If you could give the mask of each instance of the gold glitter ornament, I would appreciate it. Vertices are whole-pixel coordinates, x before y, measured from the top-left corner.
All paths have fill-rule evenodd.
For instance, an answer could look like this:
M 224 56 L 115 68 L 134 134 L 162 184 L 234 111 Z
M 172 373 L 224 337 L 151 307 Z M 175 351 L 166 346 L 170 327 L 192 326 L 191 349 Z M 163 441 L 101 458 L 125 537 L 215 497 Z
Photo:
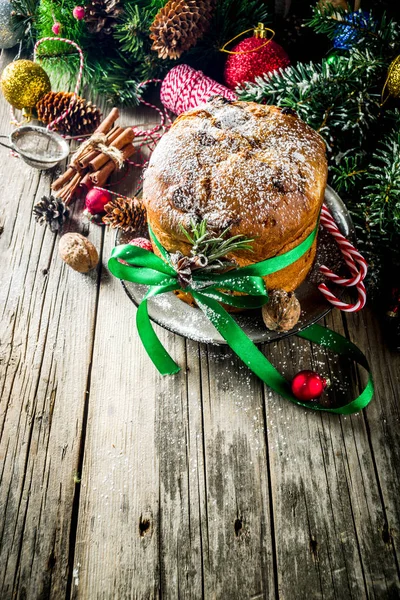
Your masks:
M 29 60 L 18 60 L 9 64 L 3 71 L 0 82 L 2 92 L 6 100 L 16 109 L 31 108 L 35 107 L 37 103 L 45 94 L 51 90 L 51 86 L 49 78 L 47 74 L 41 66 Z
M 396 98 L 400 96 L 400 54 L 391 64 L 388 71 L 387 82 L 387 88 L 390 95 Z

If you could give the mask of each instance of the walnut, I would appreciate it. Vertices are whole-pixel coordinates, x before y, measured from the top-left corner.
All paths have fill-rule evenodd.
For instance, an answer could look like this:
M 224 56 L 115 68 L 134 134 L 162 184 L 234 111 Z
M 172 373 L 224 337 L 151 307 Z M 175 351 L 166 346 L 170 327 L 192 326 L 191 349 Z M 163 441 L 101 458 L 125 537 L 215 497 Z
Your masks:
M 61 237 L 59 244 L 59 252 L 62 259 L 73 269 L 81 273 L 86 273 L 93 269 L 97 266 L 99 259 L 98 253 L 94 245 L 89 240 L 79 233 L 67 233 Z
M 269 302 L 262 307 L 262 317 L 267 328 L 274 331 L 288 331 L 296 325 L 300 317 L 301 309 L 300 304 L 294 293 L 295 292 L 287 292 L 283 290 L 272 290 L 269 295 Z

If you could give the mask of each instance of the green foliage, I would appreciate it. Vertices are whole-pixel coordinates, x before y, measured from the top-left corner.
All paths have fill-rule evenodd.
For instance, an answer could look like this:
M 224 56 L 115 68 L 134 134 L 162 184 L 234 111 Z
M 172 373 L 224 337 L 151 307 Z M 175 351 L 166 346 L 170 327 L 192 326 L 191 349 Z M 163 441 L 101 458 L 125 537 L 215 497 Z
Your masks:
M 207 259 L 207 267 L 217 262 L 217 266 L 222 266 L 221 260 L 225 259 L 228 254 L 243 250 L 252 251 L 252 243 L 255 239 L 247 239 L 242 235 L 229 236 L 230 227 L 226 228 L 221 234 L 217 235 L 207 228 L 207 220 L 205 219 L 198 223 L 191 219 L 189 232 L 181 225 L 181 229 L 188 241 L 192 245 L 191 252 L 191 256 L 204 255 Z
M 357 22 L 346 21 L 345 24 L 346 29 L 354 29 L 357 33 L 357 49 L 362 52 L 367 49 L 376 54 L 385 54 L 389 49 L 399 45 L 400 41 L 400 28 L 398 23 L 392 19 L 388 19 L 384 12 L 378 24 L 372 11 L 370 11 L 367 18 L 363 22 L 362 28 Z M 342 8 L 334 7 L 331 3 L 321 7 L 318 4 L 313 11 L 313 17 L 305 23 L 317 33 L 322 33 L 332 40 L 338 35 L 338 28 L 341 22 L 345 21 L 349 13 Z
M 13 11 L 12 24 L 14 29 L 22 39 L 24 39 L 28 47 L 32 48 L 34 45 L 36 37 L 35 20 L 39 2 L 39 0 L 11 0 Z
M 373 156 L 365 177 L 365 186 L 363 191 L 362 200 L 365 206 L 364 211 L 367 229 L 375 231 L 386 236 L 392 241 L 396 236 L 400 236 L 400 112 L 396 111 L 388 116 L 393 118 L 392 130 L 382 138 Z

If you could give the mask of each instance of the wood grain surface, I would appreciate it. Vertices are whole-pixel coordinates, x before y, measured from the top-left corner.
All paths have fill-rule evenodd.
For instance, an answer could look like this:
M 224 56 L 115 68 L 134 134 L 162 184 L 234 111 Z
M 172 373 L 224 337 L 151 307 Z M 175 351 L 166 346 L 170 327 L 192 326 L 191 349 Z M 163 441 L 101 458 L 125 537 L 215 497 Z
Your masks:
M 0 215 L 0 599 L 150 600 L 154 598 L 224 600 L 396 599 L 400 597 L 399 568 L 400 489 L 399 398 L 400 357 L 387 351 L 374 315 L 367 309 L 362 314 L 345 316 L 335 311 L 326 318 L 326 324 L 358 344 L 371 362 L 376 388 L 376 398 L 362 414 L 346 417 L 316 413 L 295 407 L 264 387 L 227 348 L 201 345 L 157 328 L 157 333 L 183 369 L 174 377 L 160 377 L 144 351 L 135 328 L 135 309 L 106 266 L 116 235 L 84 220 L 78 203 L 65 230 L 78 231 L 88 236 L 102 254 L 99 269 L 85 276 L 69 269 L 58 257 L 58 236 L 33 221 L 32 204 L 49 191 L 56 172 L 39 173 L 1 148 Z M 304 341 L 294 338 L 267 346 L 264 353 L 288 376 L 310 366 L 330 376 L 337 389 L 346 386 L 355 395 L 364 376 L 353 367 Z M 124 125 L 155 120 L 152 112 L 140 109 L 122 112 Z M 0 134 L 11 132 L 7 104 L 0 100 Z M 133 173 L 117 189 L 123 193 L 133 193 L 138 173 Z

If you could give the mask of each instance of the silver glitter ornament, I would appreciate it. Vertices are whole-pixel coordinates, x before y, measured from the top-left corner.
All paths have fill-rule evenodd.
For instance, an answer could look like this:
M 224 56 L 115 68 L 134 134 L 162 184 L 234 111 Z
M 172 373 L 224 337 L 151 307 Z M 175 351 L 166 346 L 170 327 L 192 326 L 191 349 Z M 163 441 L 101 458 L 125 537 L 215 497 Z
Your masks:
M 18 34 L 13 30 L 12 21 L 12 17 L 13 7 L 9 0 L 0 0 L 0 49 L 7 49 L 12 47 L 16 45 L 19 40 Z

